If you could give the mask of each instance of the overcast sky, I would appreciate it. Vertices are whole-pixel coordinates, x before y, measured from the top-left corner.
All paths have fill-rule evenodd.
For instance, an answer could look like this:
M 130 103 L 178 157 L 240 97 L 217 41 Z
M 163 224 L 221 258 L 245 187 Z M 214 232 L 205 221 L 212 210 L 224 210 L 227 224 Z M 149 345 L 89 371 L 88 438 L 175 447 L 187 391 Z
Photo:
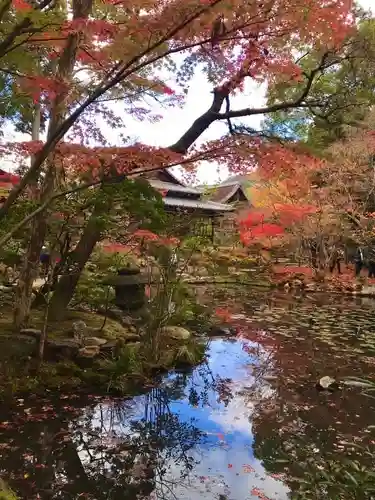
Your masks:
M 144 143 L 156 146 L 167 146 L 174 143 L 186 130 L 196 118 L 209 107 L 212 99 L 212 87 L 203 74 L 197 73 L 193 79 L 183 108 L 154 109 L 164 117 L 157 123 L 140 122 L 135 120 L 127 121 L 129 125 L 129 135 L 136 137 Z M 239 96 L 231 99 L 231 109 L 260 106 L 264 103 L 264 92 L 265 88 L 249 80 L 246 85 L 245 92 Z M 214 164 L 200 166 L 198 173 L 198 181 L 212 183 L 227 177 L 226 169 L 220 169 L 220 174 Z M 201 142 L 222 136 L 225 131 L 225 123 L 216 122 L 206 131 L 200 139 Z M 111 144 L 120 145 L 117 131 L 106 127 L 105 132 Z M 22 138 L 20 134 L 15 134 L 8 126 L 5 131 L 5 140 L 30 140 L 27 136 Z M 246 119 L 248 124 L 257 127 L 262 119 L 261 115 Z M 359 3 L 365 8 L 375 7 L 375 0 L 360 0 Z

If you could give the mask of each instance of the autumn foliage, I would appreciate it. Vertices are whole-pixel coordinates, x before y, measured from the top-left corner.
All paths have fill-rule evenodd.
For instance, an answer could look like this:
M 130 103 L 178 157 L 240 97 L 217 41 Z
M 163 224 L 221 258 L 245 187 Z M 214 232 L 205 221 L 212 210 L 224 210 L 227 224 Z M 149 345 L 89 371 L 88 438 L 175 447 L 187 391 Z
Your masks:
M 332 0 L 329 4 L 322 0 L 190 0 L 139 0 L 131 3 L 120 0 L 73 0 L 67 5 L 47 0 L 38 3 L 24 0 L 5 3 L 0 12 L 0 46 L 1 72 L 15 101 L 17 126 L 33 135 L 33 141 L 1 143 L 0 155 L 16 162 L 23 173 L 0 208 L 0 220 L 4 220 L 24 192 L 35 199 L 36 208 L 1 238 L 2 246 L 35 217 L 20 282 L 25 285 L 19 290 L 17 318 L 27 317 L 40 250 L 48 234 L 47 212 L 56 200 L 69 200 L 69 193 L 92 188 L 100 193 L 104 185 L 159 169 L 181 164 L 190 173 L 202 161 L 218 163 L 237 173 L 259 168 L 265 177 L 278 177 L 285 191 L 300 190 L 302 184 L 294 169 L 316 169 L 316 160 L 296 147 L 285 147 L 276 141 L 256 133 L 237 133 L 235 129 L 237 119 L 310 106 L 309 93 L 317 79 L 348 54 L 343 44 L 356 31 L 356 21 L 351 0 Z M 164 145 L 150 146 L 135 139 L 131 125 L 133 120 L 146 121 L 155 128 L 162 117 L 154 103 L 163 111 L 185 105 L 191 80 L 198 71 L 211 83 L 212 94 L 193 123 L 187 125 L 179 137 L 166 137 Z M 273 99 L 264 107 L 233 108 L 232 98 L 246 90 L 250 82 L 262 83 L 272 89 L 282 88 L 284 97 Z M 281 236 L 288 224 L 267 214 L 267 218 L 259 225 L 244 224 L 243 239 Z M 81 270 L 102 233 L 98 230 L 94 237 L 88 228 L 95 227 L 95 219 L 104 216 L 93 211 L 82 229 L 77 247 L 86 255 L 76 256 Z M 203 134 L 215 122 L 226 124 L 230 133 L 208 141 Z M 301 50 L 313 53 L 314 65 L 304 69 L 296 55 Z M 49 312 L 57 315 L 63 308 L 56 298 Z M 66 306 L 71 295 L 61 291 Z M 286 175 L 279 171 L 281 166 L 290 173 Z M 104 213 L 111 205 L 102 203 Z
M 268 2 L 237 0 L 202 0 L 162 2 L 151 0 L 135 2 L 130 6 L 120 1 L 107 0 L 103 2 L 89 1 L 86 6 L 79 0 L 74 0 L 72 19 L 65 15 L 58 7 L 46 2 L 48 8 L 44 9 L 24 0 L 14 0 L 5 18 L 3 33 L 9 36 L 9 50 L 16 55 L 25 45 L 29 55 L 37 61 L 41 55 L 57 62 L 56 72 L 44 71 L 43 64 L 36 64 L 31 71 L 22 63 L 14 81 L 15 91 L 27 92 L 34 103 L 38 103 L 46 116 L 53 112 L 54 103 L 60 107 L 63 102 L 67 113 L 59 125 L 51 122 L 49 136 L 54 125 L 53 135 L 60 141 L 69 130 L 74 131 L 74 141 L 85 142 L 102 138 L 100 127 L 93 119 L 86 121 L 91 112 L 121 126 L 121 118 L 117 118 L 101 98 L 106 93 L 111 98 L 124 98 L 125 111 L 143 119 L 157 119 L 140 102 L 143 95 L 161 96 L 167 105 L 182 105 L 184 93 L 197 66 L 207 72 L 214 88 L 225 96 L 241 91 L 249 78 L 261 82 L 273 83 L 303 81 L 305 77 L 293 55 L 292 46 L 298 36 L 298 43 L 319 51 L 326 47 L 334 51 L 355 27 L 351 0 L 335 0 L 329 3 L 319 1 L 307 1 L 301 6 L 300 0 Z M 226 139 L 199 147 L 200 159 L 210 158 L 227 162 L 235 171 L 250 165 L 243 159 L 258 156 L 250 163 L 262 162 L 271 173 L 282 163 L 292 165 L 296 158 L 283 148 L 263 144 L 256 138 L 246 143 Z M 69 159 L 80 154 L 87 168 L 91 165 L 95 175 L 103 154 L 105 164 L 108 160 L 108 152 L 97 148 L 93 152 L 94 161 L 86 152 L 77 153 L 77 144 L 66 142 L 60 148 Z M 129 163 L 143 167 L 143 144 L 134 144 Z M 214 50 L 210 48 L 213 31 L 218 15 L 223 19 L 224 31 L 216 41 Z M 25 23 L 24 35 L 17 39 L 17 44 L 11 40 L 17 21 Z M 41 162 L 56 144 L 40 143 L 41 154 L 36 161 Z M 182 58 L 177 71 L 170 63 L 170 57 L 181 53 Z M 246 110 L 232 111 L 233 118 L 249 114 Z M 181 148 L 174 148 L 185 153 L 194 141 Z M 69 51 L 69 68 L 62 68 Z M 219 110 L 216 119 L 225 119 L 226 115 Z M 36 146 L 29 144 L 29 154 L 35 153 Z M 216 149 L 216 155 L 207 155 L 207 149 Z M 73 39 L 76 45 L 73 49 L 70 44 Z M 300 160 L 306 165 L 306 157 Z M 11 21 L 15 13 L 16 22 Z

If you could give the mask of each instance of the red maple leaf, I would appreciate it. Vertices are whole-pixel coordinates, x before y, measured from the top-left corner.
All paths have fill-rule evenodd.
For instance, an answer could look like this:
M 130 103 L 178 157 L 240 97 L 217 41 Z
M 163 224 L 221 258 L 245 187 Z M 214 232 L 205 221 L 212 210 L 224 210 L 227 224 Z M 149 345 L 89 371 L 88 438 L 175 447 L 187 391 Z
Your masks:
M 162 88 L 162 92 L 168 95 L 174 95 L 175 93 L 175 91 L 168 86 L 164 85 Z
M 160 239 L 160 237 L 154 233 L 148 230 L 140 229 L 133 233 L 133 237 L 137 239 L 142 239 L 146 241 L 156 241 Z
M 32 6 L 29 4 L 24 0 L 13 0 L 12 3 L 14 8 L 19 11 L 28 11 L 32 9 Z
M 256 487 L 255 487 L 250 491 L 251 495 L 256 496 L 260 499 L 258 500 L 270 500 L 270 498 L 265 495 L 263 491 Z
M 231 315 L 229 311 L 227 309 L 217 308 L 215 311 L 215 315 L 223 321 L 225 322 L 229 322 L 231 319 Z

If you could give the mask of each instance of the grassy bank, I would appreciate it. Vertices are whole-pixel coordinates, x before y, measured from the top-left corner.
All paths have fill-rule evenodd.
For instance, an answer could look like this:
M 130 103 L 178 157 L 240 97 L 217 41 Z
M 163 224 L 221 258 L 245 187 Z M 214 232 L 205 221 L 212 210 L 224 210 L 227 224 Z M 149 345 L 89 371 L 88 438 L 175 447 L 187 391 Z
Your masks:
M 134 387 L 146 384 L 157 374 L 176 367 L 187 367 L 201 362 L 204 358 L 205 344 L 192 336 L 185 341 L 162 336 L 158 356 L 151 356 L 141 329 L 131 325 L 125 326 L 114 320 L 97 314 L 70 310 L 65 321 L 55 324 L 48 325 L 48 338 L 45 361 L 41 364 L 37 363 L 38 341 L 37 334 L 43 326 L 43 313 L 35 310 L 30 321 L 30 330 L 17 334 L 12 331 L 12 312 L 10 308 L 2 311 L 0 319 L 0 391 L 3 398 L 18 394 L 43 394 L 47 391 L 75 391 L 103 393 L 107 392 L 124 394 L 132 392 Z M 89 332 L 88 340 L 94 339 L 103 344 L 100 349 L 95 347 L 79 347 L 72 333 L 72 326 L 78 322 L 84 322 Z M 89 349 L 96 349 L 95 356 L 91 356 Z

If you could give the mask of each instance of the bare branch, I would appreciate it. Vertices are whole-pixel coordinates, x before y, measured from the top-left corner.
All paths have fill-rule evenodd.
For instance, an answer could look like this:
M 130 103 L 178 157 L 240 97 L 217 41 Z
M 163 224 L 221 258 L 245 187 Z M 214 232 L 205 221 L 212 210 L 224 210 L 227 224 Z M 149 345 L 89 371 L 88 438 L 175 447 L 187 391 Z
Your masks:
M 231 121 L 232 120 L 228 117 L 227 121 L 230 134 L 233 135 L 235 134 L 235 132 L 232 125 Z M 228 94 L 225 99 L 226 103 L 226 113 L 229 113 L 230 111 L 230 99 Z
M 245 108 L 240 110 L 227 112 L 220 114 L 215 118 L 219 120 L 263 114 L 267 114 L 279 111 L 293 108 L 304 107 L 312 105 L 304 102 L 310 91 L 316 76 L 325 66 L 326 60 L 329 54 L 330 53 L 325 53 L 322 58 L 321 63 L 314 69 L 310 73 L 307 78 L 306 86 L 298 98 L 292 101 L 288 101 L 281 103 L 275 104 L 261 108 Z

